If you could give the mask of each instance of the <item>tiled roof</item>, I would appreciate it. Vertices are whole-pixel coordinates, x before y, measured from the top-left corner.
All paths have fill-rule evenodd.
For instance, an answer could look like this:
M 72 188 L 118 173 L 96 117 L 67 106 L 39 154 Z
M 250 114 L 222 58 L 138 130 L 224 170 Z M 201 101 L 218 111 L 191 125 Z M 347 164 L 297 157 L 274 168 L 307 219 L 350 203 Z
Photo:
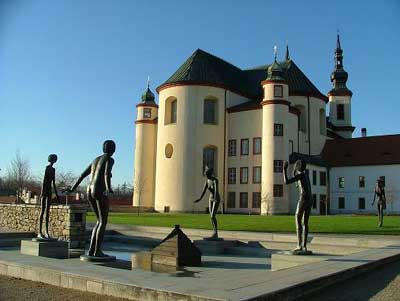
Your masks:
M 330 167 L 351 166 L 374 165 L 381 165 L 400 164 L 400 135 L 387 135 L 385 136 L 376 136 L 346 139 L 327 140 L 324 148 L 322 152 L 322 158 Z
M 261 100 L 263 96 L 261 81 L 265 80 L 267 76 L 267 70 L 270 65 L 266 65 L 246 70 L 243 70 L 221 59 L 202 50 L 198 49 L 188 58 L 168 80 L 158 87 L 157 92 L 163 86 L 175 83 L 207 83 L 212 85 L 221 86 L 231 90 L 245 95 L 252 99 Z M 291 95 L 308 95 L 317 97 L 327 101 L 327 97 L 320 92 L 296 65 L 292 60 L 278 63 L 283 70 L 283 75 L 288 83 Z
M 311 155 L 303 154 L 295 152 L 289 156 L 289 163 L 292 164 L 296 162 L 297 160 L 301 160 L 308 164 L 324 167 L 328 165 L 326 163 L 321 156 Z

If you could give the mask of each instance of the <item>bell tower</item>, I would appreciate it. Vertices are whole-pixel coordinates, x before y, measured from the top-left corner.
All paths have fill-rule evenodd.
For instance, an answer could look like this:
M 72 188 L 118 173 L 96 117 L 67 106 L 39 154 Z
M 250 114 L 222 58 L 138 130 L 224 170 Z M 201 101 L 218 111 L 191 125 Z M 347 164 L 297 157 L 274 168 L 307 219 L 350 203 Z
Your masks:
M 332 125 L 332 129 L 341 136 L 345 138 L 352 138 L 352 133 L 356 127 L 352 127 L 351 118 L 351 104 L 352 92 L 347 87 L 348 74 L 343 67 L 343 51 L 340 44 L 340 38 L 338 33 L 337 38 L 337 43 L 335 53 L 335 68 L 331 75 L 331 80 L 333 87 L 328 93 L 330 109 L 329 120 Z

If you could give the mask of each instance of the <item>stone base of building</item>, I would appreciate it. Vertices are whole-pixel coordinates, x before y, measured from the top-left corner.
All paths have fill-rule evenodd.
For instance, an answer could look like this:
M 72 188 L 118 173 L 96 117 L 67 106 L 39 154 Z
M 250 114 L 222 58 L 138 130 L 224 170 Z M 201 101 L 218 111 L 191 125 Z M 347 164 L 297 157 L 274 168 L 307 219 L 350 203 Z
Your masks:
M 67 241 L 57 241 L 51 240 L 47 241 L 39 240 L 26 241 L 22 240 L 21 243 L 21 253 L 27 255 L 46 257 L 61 259 L 65 259 L 68 258 L 69 251 L 68 246 L 69 245 Z

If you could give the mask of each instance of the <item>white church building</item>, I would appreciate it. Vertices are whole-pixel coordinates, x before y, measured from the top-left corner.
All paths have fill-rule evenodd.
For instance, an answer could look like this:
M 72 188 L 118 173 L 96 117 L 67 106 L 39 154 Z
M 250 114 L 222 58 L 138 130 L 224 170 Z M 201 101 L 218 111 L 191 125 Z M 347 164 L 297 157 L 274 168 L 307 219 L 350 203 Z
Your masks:
M 400 213 L 400 135 L 367 137 L 366 130 L 361 138 L 351 138 L 355 128 L 352 123 L 351 112 L 352 93 L 346 86 L 348 75 L 343 66 L 343 53 L 338 35 L 335 53 L 335 68 L 331 75 L 333 87 L 326 95 L 320 92 L 290 57 L 287 47 L 284 61 L 278 62 L 276 58 L 272 64 L 243 70 L 213 55 L 198 49 L 186 60 L 170 78 L 157 88 L 159 100 L 157 105 L 154 95 L 148 87 L 137 106 L 133 206 L 152 208 L 159 212 L 204 212 L 208 206 L 207 198 L 196 204 L 192 203 L 200 196 L 205 180 L 203 173 L 205 166 L 211 166 L 219 180 L 219 189 L 222 200 L 221 209 L 228 213 L 257 214 L 286 214 L 295 212 L 298 196 L 296 185 L 284 185 L 282 174 L 283 162 L 287 160 L 292 164 L 299 159 L 305 160 L 311 181 L 314 201 L 313 208 L 314 214 L 369 212 L 377 210 L 371 204 L 375 182 L 378 177 L 385 177 L 389 212 Z M 325 113 L 329 104 L 329 116 Z

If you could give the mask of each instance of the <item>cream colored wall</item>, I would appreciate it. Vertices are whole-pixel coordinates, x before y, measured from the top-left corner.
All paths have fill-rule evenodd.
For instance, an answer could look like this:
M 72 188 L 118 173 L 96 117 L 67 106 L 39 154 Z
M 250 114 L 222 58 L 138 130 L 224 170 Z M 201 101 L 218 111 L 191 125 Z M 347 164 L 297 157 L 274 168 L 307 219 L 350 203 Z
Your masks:
M 157 124 L 147 123 L 137 123 L 135 131 L 136 131 L 135 156 L 133 188 L 134 186 L 133 206 L 150 207 L 154 207 L 155 178 L 157 141 Z M 143 118 L 143 106 L 139 106 L 137 109 L 137 120 L 147 120 Z M 151 116 L 150 120 L 157 118 L 157 113 L 158 109 L 154 107 L 146 107 L 151 109 Z
M 220 88 L 199 86 L 176 86 L 161 91 L 159 95 L 159 115 L 157 143 L 158 147 L 157 158 L 155 208 L 159 211 L 163 211 L 165 206 L 169 206 L 171 211 L 204 211 L 208 204 L 208 193 L 200 203 L 193 204 L 193 201 L 199 197 L 203 187 L 205 179 L 202 172 L 203 148 L 209 144 L 217 147 L 218 166 L 217 175 L 220 181 L 219 190 L 223 191 L 222 179 L 223 173 L 224 143 L 224 104 L 225 90 Z M 218 125 L 203 124 L 203 105 L 204 99 L 211 96 L 218 99 Z M 165 111 L 165 101 L 170 97 L 177 97 L 177 123 L 164 125 Z M 169 142 L 174 148 L 172 157 L 168 159 L 165 155 L 165 147 Z
M 320 135 L 319 109 L 324 109 L 326 115 L 326 105 L 324 101 L 317 98 L 311 97 L 309 102 L 310 106 L 308 111 L 308 98 L 304 96 L 290 96 L 289 99 L 293 106 L 302 106 L 305 108 L 306 124 L 306 132 L 299 131 L 299 148 L 298 152 L 306 154 L 316 155 L 320 154 L 322 150 L 326 140 L 326 135 Z M 309 147 L 309 137 L 311 141 L 310 148 Z M 308 120 L 308 113 L 310 116 L 310 120 Z M 310 138 L 308 132 L 308 131 L 310 131 Z
M 259 213 L 260 209 L 252 208 L 252 192 L 261 192 L 261 184 L 253 184 L 253 166 L 262 166 L 262 154 L 253 155 L 253 138 L 258 137 L 262 137 L 262 109 L 257 110 L 253 110 L 231 113 L 227 115 L 227 146 L 226 150 L 227 166 L 225 172 L 226 172 L 225 199 L 225 205 L 227 204 L 227 200 L 228 192 L 235 192 L 236 196 L 235 200 L 236 204 L 235 208 L 229 208 L 225 207 L 227 212 L 238 213 Z M 242 156 L 240 153 L 240 139 L 249 139 L 249 156 Z M 240 184 L 240 167 L 248 167 L 249 173 L 248 184 Z M 228 141 L 232 139 L 236 139 L 237 145 L 237 149 L 236 156 L 228 156 Z M 248 192 L 248 208 L 239 208 L 240 192 Z M 228 184 L 228 168 L 232 168 L 236 168 L 236 184 Z
M 349 96 L 329 96 L 330 115 L 330 119 L 332 123 L 336 126 L 351 126 L 351 97 Z M 338 104 L 344 104 L 344 109 L 345 119 L 343 120 L 337 120 L 337 114 L 336 105 Z

